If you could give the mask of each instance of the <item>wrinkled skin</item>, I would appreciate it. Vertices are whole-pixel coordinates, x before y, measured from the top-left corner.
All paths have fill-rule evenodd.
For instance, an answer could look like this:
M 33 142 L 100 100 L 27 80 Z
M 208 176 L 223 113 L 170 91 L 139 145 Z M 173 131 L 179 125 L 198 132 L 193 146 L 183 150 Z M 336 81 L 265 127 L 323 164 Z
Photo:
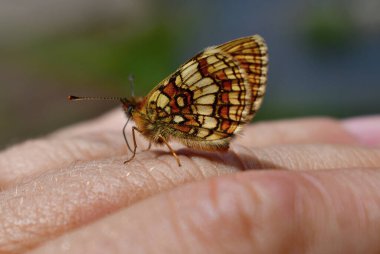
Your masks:
M 312 118 L 256 123 L 246 127 L 243 133 L 232 142 L 230 151 L 226 153 L 210 153 L 194 151 L 172 143 L 179 155 L 183 166 L 179 167 L 165 147 L 154 147 L 149 151 L 141 151 L 148 145 L 141 136 L 137 136 L 139 151 L 134 160 L 124 165 L 128 155 L 121 131 L 125 118 L 120 109 L 98 119 L 63 129 L 48 136 L 22 143 L 9 148 L 0 153 L 0 182 L 1 186 L 0 227 L 0 253 L 126 253 L 380 253 L 380 122 L 380 117 L 359 118 L 342 121 L 325 118 Z

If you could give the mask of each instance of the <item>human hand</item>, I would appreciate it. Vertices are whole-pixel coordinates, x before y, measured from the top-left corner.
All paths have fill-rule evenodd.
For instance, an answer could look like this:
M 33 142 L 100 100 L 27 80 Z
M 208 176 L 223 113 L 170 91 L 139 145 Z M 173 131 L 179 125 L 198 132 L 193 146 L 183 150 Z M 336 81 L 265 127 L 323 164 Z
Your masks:
M 140 151 L 128 165 L 122 164 L 128 155 L 121 131 L 125 118 L 119 110 L 98 119 L 59 131 L 48 136 L 11 147 L 0 154 L 0 183 L 2 188 L 0 214 L 0 253 L 18 253 L 37 248 L 29 253 L 256 253 L 379 253 L 380 207 L 380 117 L 356 119 L 341 122 L 325 118 L 290 120 L 260 123 L 245 127 L 244 132 L 232 142 L 229 153 L 207 153 L 192 150 L 173 145 L 180 157 L 183 166 L 179 168 L 175 160 L 165 147 L 153 147 L 151 151 Z M 143 149 L 147 146 L 142 137 L 137 136 L 139 148 Z

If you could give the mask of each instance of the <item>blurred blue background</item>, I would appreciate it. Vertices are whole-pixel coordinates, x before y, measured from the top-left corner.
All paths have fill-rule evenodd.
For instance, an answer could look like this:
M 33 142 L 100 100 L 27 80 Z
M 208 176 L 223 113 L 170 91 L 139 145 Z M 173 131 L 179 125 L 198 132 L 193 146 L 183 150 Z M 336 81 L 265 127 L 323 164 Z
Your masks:
M 222 0 L 216 1 L 138 0 L 19 0 L 17 1 L 0 1 L 0 148 L 28 138 L 43 134 L 65 125 L 98 115 L 117 105 L 109 102 L 70 103 L 65 100 L 68 94 L 96 96 L 125 96 L 129 95 L 128 74 L 135 74 L 136 94 L 144 95 L 168 74 L 189 58 L 206 47 L 247 35 L 260 34 L 266 39 L 270 52 L 270 64 L 267 94 L 262 108 L 256 119 L 272 119 L 319 115 L 342 117 L 378 113 L 380 108 L 380 0 L 300 0 L 266 1 Z

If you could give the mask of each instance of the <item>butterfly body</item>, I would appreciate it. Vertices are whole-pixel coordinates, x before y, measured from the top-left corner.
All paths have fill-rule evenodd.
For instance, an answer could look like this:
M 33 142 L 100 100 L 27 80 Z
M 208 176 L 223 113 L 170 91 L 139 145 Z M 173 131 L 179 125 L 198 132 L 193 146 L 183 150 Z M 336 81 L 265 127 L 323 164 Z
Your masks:
M 168 143 L 169 139 L 174 139 L 191 148 L 212 151 L 228 151 L 230 141 L 234 135 L 240 131 L 242 126 L 251 120 L 260 106 L 265 92 L 267 76 L 267 48 L 263 39 L 259 35 L 255 35 L 234 40 L 218 46 L 207 48 L 184 64 L 176 71 L 157 85 L 145 98 L 134 98 L 130 100 L 122 100 L 123 107 L 128 115 L 135 121 L 136 126 L 133 130 L 138 131 L 152 143 L 161 144 L 166 144 L 180 165 L 178 157 Z M 136 149 L 135 145 L 133 157 Z

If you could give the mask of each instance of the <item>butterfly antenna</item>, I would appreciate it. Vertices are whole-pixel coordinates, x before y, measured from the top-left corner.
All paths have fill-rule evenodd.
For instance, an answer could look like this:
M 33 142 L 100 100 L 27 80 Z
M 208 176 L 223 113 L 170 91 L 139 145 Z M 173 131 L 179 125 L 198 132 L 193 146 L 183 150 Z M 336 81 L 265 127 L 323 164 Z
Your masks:
M 133 74 L 130 74 L 128 77 L 128 79 L 130 84 L 131 96 L 133 97 L 135 96 L 134 87 L 134 81 L 135 79 Z
M 75 96 L 71 95 L 66 98 L 71 101 L 88 100 L 109 100 L 120 101 L 126 99 L 122 97 L 97 97 Z

